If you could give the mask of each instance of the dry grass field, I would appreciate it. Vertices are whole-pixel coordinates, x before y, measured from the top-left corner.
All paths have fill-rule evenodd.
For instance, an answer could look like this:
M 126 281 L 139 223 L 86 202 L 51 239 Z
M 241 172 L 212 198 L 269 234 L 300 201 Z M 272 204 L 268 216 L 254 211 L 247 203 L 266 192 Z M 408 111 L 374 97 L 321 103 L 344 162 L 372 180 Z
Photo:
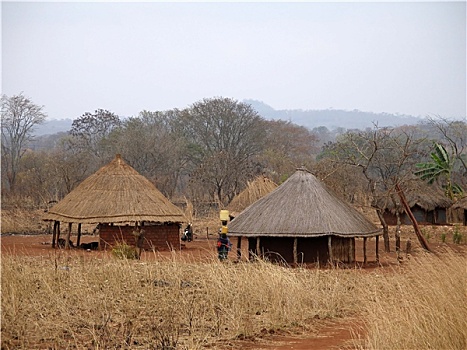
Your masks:
M 304 266 L 292 268 L 261 261 L 251 262 L 246 261 L 221 263 L 216 258 L 213 242 L 206 233 L 215 231 L 215 221 L 196 221 L 196 239 L 178 252 L 144 253 L 141 260 L 120 260 L 105 252 L 96 252 L 55 250 L 50 247 L 51 236 L 2 236 L 1 313 L 1 349 L 289 349 L 405 349 L 467 349 L 467 308 L 466 227 L 424 227 L 424 233 L 435 253 L 425 253 L 418 246 L 409 226 L 403 228 L 403 243 L 412 236 L 413 252 L 398 261 L 394 253 L 381 253 L 381 264 L 358 265 L 351 267 L 311 268 Z M 457 232 L 464 238 L 462 244 L 453 244 L 453 235 Z M 95 240 L 94 236 L 84 236 L 83 240 Z

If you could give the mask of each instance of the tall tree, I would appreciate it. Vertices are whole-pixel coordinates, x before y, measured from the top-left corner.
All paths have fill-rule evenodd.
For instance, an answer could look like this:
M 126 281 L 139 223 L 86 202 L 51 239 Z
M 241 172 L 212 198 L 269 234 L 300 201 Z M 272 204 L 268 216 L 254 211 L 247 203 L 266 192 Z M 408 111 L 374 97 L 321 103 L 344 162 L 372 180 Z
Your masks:
M 185 165 L 187 161 L 186 143 L 182 135 L 175 128 L 178 115 L 178 110 L 163 111 L 152 112 L 148 111 L 141 111 L 137 117 L 132 117 L 124 121 L 122 127 L 119 132 L 114 135 L 117 140 L 116 145 L 119 151 L 129 163 L 142 174 L 152 180 L 163 193 L 168 197 L 172 197 L 176 191 L 180 176 L 185 170 Z
M 10 97 L 3 95 L 2 100 L 1 131 L 2 135 L 1 145 L 2 153 L 2 169 L 6 176 L 8 185 L 11 192 L 15 192 L 15 187 L 19 164 L 20 160 L 24 153 L 24 148 L 28 141 L 32 140 L 34 127 L 44 122 L 47 117 L 43 110 L 43 106 L 36 105 L 21 93 Z
M 190 175 L 192 183 L 198 185 L 211 192 L 214 198 L 225 204 L 231 200 L 241 184 L 254 177 L 254 159 L 263 149 L 265 136 L 264 119 L 249 105 L 232 99 L 219 97 L 220 98 L 205 99 L 194 104 L 181 113 L 180 127 L 189 143 L 188 145 L 192 162 L 192 168 Z
M 98 159 L 100 163 L 108 161 L 113 155 L 109 154 L 111 148 L 109 144 L 109 136 L 114 130 L 121 126 L 121 122 L 118 116 L 107 110 L 99 109 L 92 113 L 86 112 L 80 117 L 74 120 L 70 132 L 72 137 L 69 141 L 72 147 L 91 154 Z
M 304 166 L 310 168 L 315 155 L 318 151 L 318 141 L 317 136 L 305 127 L 294 124 L 290 121 L 276 120 L 265 122 L 266 138 L 265 147 L 259 158 L 260 163 L 264 171 L 275 181 L 279 183 L 282 182 L 295 171 L 297 167 Z

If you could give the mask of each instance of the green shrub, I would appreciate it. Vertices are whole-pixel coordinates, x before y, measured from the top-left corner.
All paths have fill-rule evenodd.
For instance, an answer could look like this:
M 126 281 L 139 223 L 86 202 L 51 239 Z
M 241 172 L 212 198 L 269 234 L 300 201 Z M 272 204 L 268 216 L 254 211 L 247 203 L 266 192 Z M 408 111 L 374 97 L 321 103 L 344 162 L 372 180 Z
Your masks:
M 442 233 L 441 235 L 441 239 L 442 243 L 445 243 L 446 241 L 446 237 L 447 237 L 446 233 Z
M 115 245 L 112 249 L 112 255 L 118 258 L 123 259 L 138 259 L 138 254 L 136 248 L 127 244 L 124 241 L 123 243 L 119 243 Z

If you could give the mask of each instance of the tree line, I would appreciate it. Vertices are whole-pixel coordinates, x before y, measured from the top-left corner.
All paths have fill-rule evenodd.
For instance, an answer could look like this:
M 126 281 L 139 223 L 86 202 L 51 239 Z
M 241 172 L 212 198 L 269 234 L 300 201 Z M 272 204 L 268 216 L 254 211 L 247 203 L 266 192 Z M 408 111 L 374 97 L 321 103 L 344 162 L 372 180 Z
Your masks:
M 326 131 L 320 128 L 312 130 L 283 120 L 267 120 L 256 112 L 249 104 L 222 97 L 203 99 L 186 108 L 163 111 L 142 111 L 136 116 L 124 119 L 105 109 L 85 113 L 73 121 L 70 132 L 58 136 L 49 147 L 39 150 L 30 149 L 34 127 L 44 122 L 46 117 L 42 108 L 21 94 L 13 97 L 2 96 L 2 205 L 26 204 L 35 207 L 45 206 L 49 201 L 61 199 L 87 177 L 114 158 L 117 153 L 121 154 L 125 161 L 150 180 L 169 198 L 184 198 L 194 203 L 215 202 L 224 207 L 256 176 L 265 175 L 279 184 L 285 180 L 300 166 L 305 166 L 346 200 L 360 205 L 368 200 L 378 213 L 377 199 L 395 200 L 396 186 L 406 184 L 415 177 L 424 179 L 444 188 L 448 196 L 459 198 L 467 187 L 467 126 L 465 121 L 454 121 L 439 117 L 429 118 L 417 125 L 388 128 L 375 126 L 364 130 L 345 130 L 333 141 L 328 141 Z

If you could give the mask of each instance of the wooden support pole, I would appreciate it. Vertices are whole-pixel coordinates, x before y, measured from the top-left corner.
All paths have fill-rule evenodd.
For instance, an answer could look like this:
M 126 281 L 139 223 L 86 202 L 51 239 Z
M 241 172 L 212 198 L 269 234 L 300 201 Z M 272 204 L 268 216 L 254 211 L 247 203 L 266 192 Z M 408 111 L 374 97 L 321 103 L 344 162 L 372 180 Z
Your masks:
M 332 263 L 334 259 L 333 260 L 332 244 L 332 236 L 328 236 L 328 249 L 329 257 L 329 261 Z
M 363 239 L 364 241 L 363 250 L 364 258 L 364 262 L 362 263 L 366 264 L 367 262 L 367 237 L 364 237 Z
M 60 221 L 55 222 L 57 223 L 57 235 L 56 237 L 57 241 L 57 245 L 58 247 L 58 243 L 60 238 Z
M 376 250 L 376 262 L 379 263 L 379 235 L 377 235 L 376 238 L 375 248 Z
M 82 224 L 80 223 L 78 224 L 77 233 L 77 241 L 76 246 L 79 247 L 80 245 L 81 234 L 81 230 Z
M 52 248 L 55 248 L 57 237 L 57 229 L 58 221 L 54 221 L 53 228 L 52 244 Z
M 241 260 L 242 253 L 241 250 L 242 237 L 240 236 L 238 236 L 237 239 L 237 259 L 240 260 Z
M 350 246 L 349 259 L 349 263 L 353 263 L 355 260 L 355 238 L 353 237 L 351 238 L 350 239 Z
M 294 240 L 293 249 L 293 260 L 294 264 L 297 264 L 298 262 L 297 248 L 298 242 L 298 240 L 295 236 Z
M 257 237 L 256 240 L 256 253 L 258 257 L 262 257 L 261 250 L 260 237 Z
M 65 249 L 70 249 L 70 240 L 72 227 L 72 223 L 70 222 L 68 225 L 68 229 L 65 245 Z

